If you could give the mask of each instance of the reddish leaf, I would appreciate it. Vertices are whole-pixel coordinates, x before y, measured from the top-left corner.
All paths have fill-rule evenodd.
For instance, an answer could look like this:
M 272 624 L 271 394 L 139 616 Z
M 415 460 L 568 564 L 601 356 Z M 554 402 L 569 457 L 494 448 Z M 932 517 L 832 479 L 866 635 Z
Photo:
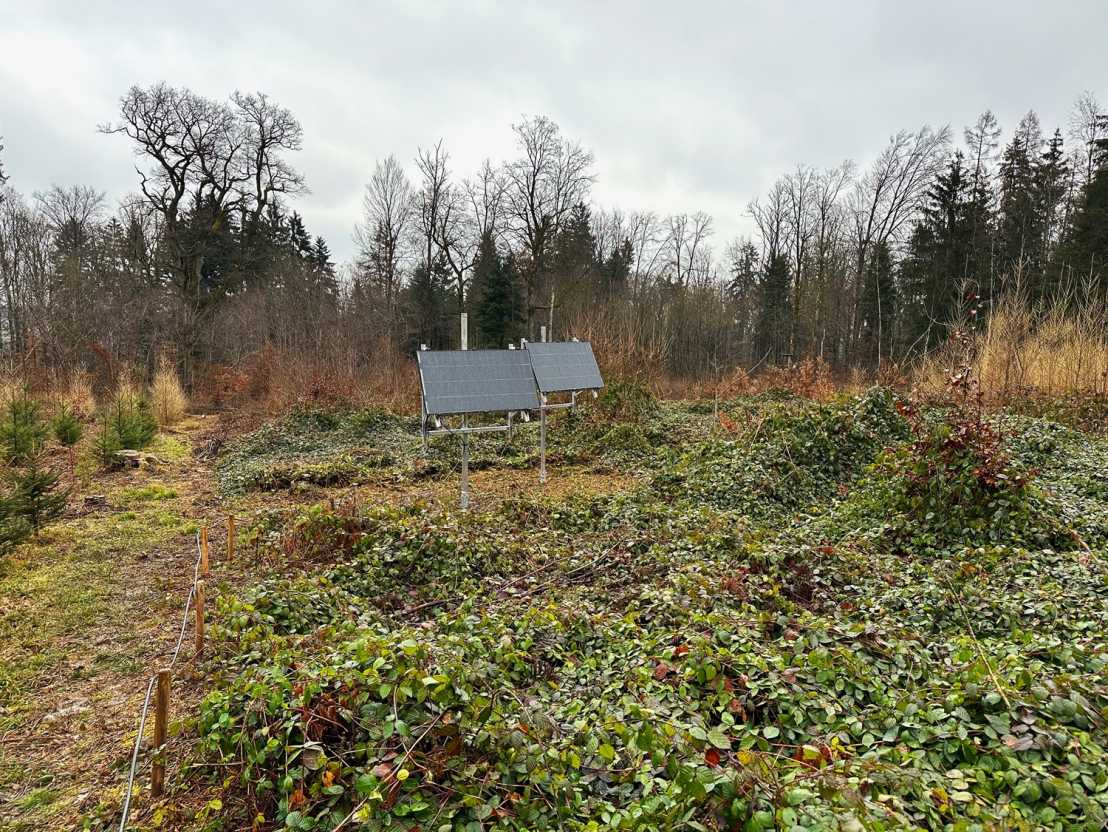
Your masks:
M 721 757 L 719 751 L 714 748 L 708 748 L 705 752 L 704 758 L 707 765 L 713 768 L 719 765 Z

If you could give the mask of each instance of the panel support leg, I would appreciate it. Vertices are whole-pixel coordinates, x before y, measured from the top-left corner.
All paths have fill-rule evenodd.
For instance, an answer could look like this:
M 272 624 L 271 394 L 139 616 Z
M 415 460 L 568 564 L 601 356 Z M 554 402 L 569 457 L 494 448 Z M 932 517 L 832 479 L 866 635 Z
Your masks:
M 468 510 L 470 493 L 469 492 L 468 472 L 469 452 L 468 432 L 461 433 L 461 483 L 460 506 L 463 511 Z M 463 416 L 463 432 L 467 426 L 467 420 Z
M 546 429 L 547 413 L 544 398 L 540 403 L 540 466 L 539 479 L 540 483 L 546 483 L 547 479 L 546 460 Z

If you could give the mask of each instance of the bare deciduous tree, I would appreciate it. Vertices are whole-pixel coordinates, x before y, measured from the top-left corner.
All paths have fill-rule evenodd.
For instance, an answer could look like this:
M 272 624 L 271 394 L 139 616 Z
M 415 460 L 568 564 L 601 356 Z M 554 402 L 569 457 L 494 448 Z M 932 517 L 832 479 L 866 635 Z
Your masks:
M 697 212 L 691 215 L 686 213 L 671 215 L 667 220 L 666 246 L 668 250 L 668 267 L 671 281 L 677 286 L 684 288 L 694 285 L 706 278 L 710 271 L 710 256 L 708 245 L 713 232 L 711 217 L 703 212 Z
M 409 229 L 413 211 L 413 196 L 411 184 L 395 156 L 391 155 L 384 160 L 377 163 L 363 196 L 363 221 L 355 229 L 355 241 L 358 246 L 362 266 L 382 294 L 388 321 L 393 319 L 403 275 L 403 262 L 405 258 L 404 238 Z
M 594 179 L 592 154 L 577 142 L 564 139 L 558 126 L 546 116 L 536 116 L 514 125 L 520 157 L 505 166 L 505 203 L 507 227 L 525 256 L 523 273 L 528 322 L 533 318 L 546 275 L 546 261 L 553 238 L 567 216 L 576 205 L 586 202 Z
M 849 200 L 854 232 L 855 279 L 859 287 L 864 278 L 868 255 L 874 245 L 891 243 L 911 219 L 916 216 L 936 175 L 944 162 L 950 139 L 949 125 L 936 130 L 927 125 L 914 132 L 901 131 L 894 135 L 876 160 L 856 183 Z M 856 313 L 852 329 L 856 338 L 862 322 Z M 882 358 L 880 346 L 884 336 L 879 330 L 877 339 L 879 363 Z M 877 302 L 880 310 L 882 299 L 878 292 Z M 863 294 L 859 290 L 855 305 Z M 879 310 L 878 321 L 882 318 Z
M 298 151 L 302 148 L 302 127 L 290 111 L 275 104 L 263 93 L 243 94 L 237 91 L 231 96 L 245 134 L 243 163 L 253 191 L 245 202 L 249 220 L 255 224 L 266 208 L 283 195 L 299 194 L 305 190 L 304 178 L 283 156 L 283 152 Z
M 147 88 L 133 86 L 121 99 L 119 121 L 101 126 L 101 132 L 126 135 L 135 145 L 134 154 L 147 162 L 147 166 L 137 165 L 143 199 L 161 218 L 162 237 L 168 256 L 165 264 L 185 310 L 180 333 L 187 374 L 198 345 L 199 326 L 206 309 L 229 289 L 225 284 L 203 278 L 203 269 L 214 239 L 236 213 L 245 225 L 255 221 L 278 196 L 303 190 L 303 179 L 281 155 L 300 148 L 301 128 L 289 111 L 270 102 L 266 96 L 234 94 L 231 104 L 208 99 L 189 90 L 160 83 Z

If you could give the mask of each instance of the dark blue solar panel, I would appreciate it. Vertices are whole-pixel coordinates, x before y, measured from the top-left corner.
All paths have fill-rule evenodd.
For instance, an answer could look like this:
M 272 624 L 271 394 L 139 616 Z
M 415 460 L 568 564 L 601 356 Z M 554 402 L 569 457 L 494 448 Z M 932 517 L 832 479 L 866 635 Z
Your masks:
M 587 342 L 527 343 L 526 351 L 531 357 L 531 362 L 538 387 L 542 393 L 562 392 L 603 388 L 604 384 L 591 345 Z
M 421 351 L 416 355 L 427 414 L 439 415 L 536 409 L 540 406 L 528 352 L 521 350 Z

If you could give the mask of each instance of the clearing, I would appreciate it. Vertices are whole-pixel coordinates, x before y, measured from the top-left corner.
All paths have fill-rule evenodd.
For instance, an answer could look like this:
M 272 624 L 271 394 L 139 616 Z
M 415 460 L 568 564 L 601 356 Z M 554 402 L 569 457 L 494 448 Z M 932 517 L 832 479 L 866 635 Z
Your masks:
M 441 439 L 423 461 L 413 423 L 376 410 L 299 410 L 238 435 L 227 435 L 215 417 L 192 417 L 156 444 L 157 468 L 95 476 L 71 501 L 70 513 L 0 565 L 1 829 L 115 828 L 147 677 L 172 649 L 191 575 L 198 523 L 213 529 L 206 653 L 195 661 L 189 633 L 175 673 L 166 798 L 152 800 L 144 755 L 129 828 L 211 830 L 771 829 L 1101 829 L 1108 809 L 1108 441 L 1046 420 L 1003 413 L 987 419 L 970 407 L 916 409 L 882 388 L 822 404 L 780 393 L 716 402 L 657 402 L 634 386 L 612 385 L 598 403 L 559 417 L 551 431 L 551 482 L 538 485 L 533 430 L 477 441 L 473 465 L 474 511 L 456 511 L 456 447 Z M 221 534 L 228 513 L 238 518 L 237 557 L 227 563 Z

